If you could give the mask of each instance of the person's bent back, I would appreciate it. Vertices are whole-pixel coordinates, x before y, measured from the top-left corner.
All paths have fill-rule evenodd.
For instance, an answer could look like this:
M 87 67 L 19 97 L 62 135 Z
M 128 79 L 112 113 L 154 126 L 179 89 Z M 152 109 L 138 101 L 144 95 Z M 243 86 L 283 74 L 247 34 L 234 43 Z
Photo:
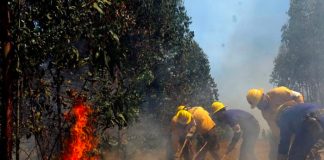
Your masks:
M 254 150 L 256 141 L 259 135 L 260 129 L 259 123 L 258 122 L 253 115 L 245 111 L 237 109 L 226 109 L 224 105 L 220 102 L 214 102 L 211 107 L 213 112 L 212 115 L 216 120 L 220 122 L 230 126 L 233 130 L 234 134 L 231 141 L 228 146 L 227 149 L 226 154 L 227 154 L 233 150 L 240 137 L 242 137 L 243 141 L 240 148 L 240 160 L 254 160 L 258 159 L 256 158 Z

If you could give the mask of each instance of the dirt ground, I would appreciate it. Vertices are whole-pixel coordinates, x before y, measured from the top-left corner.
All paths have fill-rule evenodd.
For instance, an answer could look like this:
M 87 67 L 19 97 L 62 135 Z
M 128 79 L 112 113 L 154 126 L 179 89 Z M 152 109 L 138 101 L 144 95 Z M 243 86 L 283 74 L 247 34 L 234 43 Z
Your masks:
M 137 150 L 132 156 L 125 158 L 128 160 L 166 160 L 166 151 L 164 150 L 154 150 L 147 152 L 139 150 Z M 269 150 L 268 142 L 264 140 L 259 140 L 257 143 L 255 150 L 256 156 L 257 154 L 258 159 L 263 160 L 268 160 L 268 157 L 267 157 Z M 239 152 L 239 146 L 237 146 L 228 156 L 224 157 L 224 159 L 222 160 L 235 160 L 238 158 Z M 104 155 L 104 160 L 118 160 L 120 159 L 117 153 L 110 153 L 106 152 Z M 218 154 L 222 156 L 225 152 L 226 148 L 226 142 L 222 142 L 221 145 L 220 154 Z M 209 154 L 208 154 L 205 160 L 212 160 Z

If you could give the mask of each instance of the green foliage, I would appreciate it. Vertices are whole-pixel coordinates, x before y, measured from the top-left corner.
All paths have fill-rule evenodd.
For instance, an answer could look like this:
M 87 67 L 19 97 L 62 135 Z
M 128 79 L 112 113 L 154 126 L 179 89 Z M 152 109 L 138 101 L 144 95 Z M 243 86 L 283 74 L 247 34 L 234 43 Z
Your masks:
M 66 136 L 70 125 L 65 120 L 63 115 L 69 112 L 74 102 L 72 97 L 65 91 L 77 90 L 80 95 L 86 96 L 89 103 L 94 110 L 95 126 L 99 131 L 115 126 L 122 128 L 135 120 L 138 116 L 146 111 L 156 114 L 161 122 L 168 123 L 177 106 L 182 103 L 189 106 L 200 105 L 208 107 L 213 100 L 217 98 L 217 87 L 210 75 L 210 69 L 207 58 L 199 46 L 193 39 L 193 32 L 189 30 L 190 19 L 187 15 L 182 0 L 104 0 L 70 1 L 66 0 L 46 1 L 24 0 L 26 1 L 12 0 L 10 4 L 13 15 L 12 29 L 13 41 L 15 45 L 17 78 L 20 86 L 16 93 L 20 93 L 15 104 L 25 106 L 19 111 L 21 114 L 21 130 L 17 138 L 33 135 L 38 143 L 39 152 L 41 157 L 50 159 L 55 153 L 59 153 L 61 147 L 59 142 L 62 136 Z
M 282 44 L 277 57 L 274 62 L 275 66 L 272 75 L 271 83 L 272 82 L 277 85 L 285 85 L 289 87 L 303 92 L 307 100 L 313 102 L 322 102 L 323 104 L 324 93 L 322 92 L 324 79 L 323 72 L 324 64 L 322 63 L 324 58 L 323 52 L 324 36 L 324 23 L 321 18 L 324 14 L 324 3 L 319 0 L 303 1 L 291 0 L 290 8 L 288 13 L 290 18 L 287 25 L 282 28 Z

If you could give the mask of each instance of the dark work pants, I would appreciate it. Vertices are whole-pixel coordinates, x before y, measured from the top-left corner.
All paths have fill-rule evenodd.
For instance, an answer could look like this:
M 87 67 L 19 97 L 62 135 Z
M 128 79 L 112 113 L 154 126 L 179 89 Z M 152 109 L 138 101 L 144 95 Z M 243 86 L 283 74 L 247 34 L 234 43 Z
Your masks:
M 174 160 L 175 158 L 176 150 L 175 152 L 172 148 L 171 135 L 169 135 L 169 139 L 167 145 L 167 159 L 170 160 Z M 189 152 L 190 147 L 188 146 L 191 144 L 187 144 L 184 148 L 181 156 L 182 156 L 184 160 L 190 160 L 192 159 Z M 179 142 L 180 148 L 184 143 L 185 139 L 184 137 L 180 137 Z
M 315 126 L 311 124 L 307 121 L 304 121 L 301 127 L 297 132 L 295 138 L 295 139 L 291 147 L 288 160 L 305 160 L 307 156 L 310 152 L 312 148 L 319 140 L 324 138 L 323 136 L 323 132 L 319 134 L 318 130 L 320 129 L 312 127 Z M 324 117 L 323 115 L 320 119 L 320 123 L 323 127 L 324 125 Z
M 204 148 L 199 154 L 196 159 L 197 160 L 204 160 L 207 152 L 209 152 L 211 156 L 214 160 L 218 160 L 220 159 L 218 153 L 219 147 L 219 143 L 218 138 L 217 136 L 215 127 L 214 127 L 207 133 L 201 136 L 198 140 L 197 147 L 197 151 L 207 142 L 206 146 Z

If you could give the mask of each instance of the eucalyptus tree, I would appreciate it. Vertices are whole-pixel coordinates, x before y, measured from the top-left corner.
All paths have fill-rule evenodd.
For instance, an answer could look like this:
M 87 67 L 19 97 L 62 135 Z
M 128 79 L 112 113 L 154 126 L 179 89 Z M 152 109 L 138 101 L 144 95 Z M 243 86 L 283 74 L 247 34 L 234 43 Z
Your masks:
M 12 33 L 11 35 L 10 26 L 11 20 L 10 9 L 8 5 L 8 0 L 0 1 L 0 41 L 1 47 L 0 45 L 1 53 L 1 84 L 2 82 L 1 89 L 1 93 L 2 100 L 1 98 L 0 119 L 0 127 L 1 125 L 0 132 L 0 149 L 1 159 L 11 159 L 11 155 L 13 142 L 13 136 L 12 138 L 13 130 L 13 117 L 12 119 L 13 113 L 13 104 L 14 98 L 13 94 L 14 72 L 14 58 L 15 54 L 13 50 Z
M 80 96 L 86 97 L 94 110 L 95 126 L 98 132 L 114 126 L 121 128 L 130 124 L 139 115 L 139 108 L 148 109 L 161 114 L 160 119 L 166 118 L 173 113 L 175 106 L 181 103 L 186 103 L 192 105 L 203 104 L 208 105 L 212 99 L 217 98 L 217 88 L 209 73 L 209 64 L 206 56 L 193 39 L 193 32 L 189 30 L 190 19 L 186 14 L 182 0 L 90 0 L 86 1 L 54 0 L 12 0 L 7 3 L 12 19 L 10 26 L 1 22 L 1 27 L 7 27 L 14 48 L 10 51 L 13 53 L 10 73 L 14 75 L 9 82 L 13 83 L 10 94 L 15 95 L 12 108 L 14 116 L 5 117 L 6 110 L 1 110 L 1 144 L 2 150 L 1 159 L 11 159 L 12 139 L 14 135 L 16 151 L 16 159 L 19 159 L 20 139 L 34 137 L 36 146 L 25 153 L 29 156 L 34 150 L 38 150 L 37 155 L 39 159 L 49 159 L 59 155 L 60 151 L 64 148 L 63 137 L 68 136 L 68 129 L 71 124 L 64 119 L 64 115 L 70 110 L 73 103 L 73 97 Z M 5 51 L 6 38 L 1 38 L 2 52 Z M 2 125 L 9 121 L 11 123 L 11 118 L 16 121 L 9 125 L 9 130 Z M 2 68 L 2 72 L 4 73 L 6 68 Z M 2 84 L 6 79 L 2 77 Z M 15 134 L 11 133 L 15 127 Z M 166 123 L 170 119 L 164 119 Z
M 81 3 L 77 1 L 9 1 L 13 19 L 10 29 L 12 33 L 16 56 L 15 61 L 15 71 L 20 84 L 17 105 L 25 104 L 21 110 L 15 112 L 25 114 L 16 116 L 22 118 L 14 124 L 23 128 L 15 136 L 17 140 L 23 135 L 34 136 L 37 144 L 41 159 L 49 159 L 62 149 L 62 138 L 68 125 L 63 118 L 63 112 L 68 111 L 73 103 L 65 93 L 66 90 L 77 89 L 88 97 L 89 102 L 92 102 L 99 116 L 98 125 L 107 126 L 115 124 L 122 125 L 128 120 L 123 117 L 132 111 L 123 110 L 122 107 L 128 108 L 124 102 L 139 101 L 136 93 L 130 91 L 126 92 L 130 84 L 124 84 L 124 74 L 130 70 L 122 65 L 127 63 L 128 48 L 119 40 L 134 26 L 134 17 L 123 1 L 85 1 Z M 104 121 L 99 117 L 104 117 L 110 121 Z M 129 105 L 131 109 L 137 106 Z
M 210 75 L 210 71 L 208 59 L 199 46 L 193 39 L 194 34 L 189 28 L 191 21 L 187 14 L 182 0 L 173 0 L 161 1 L 147 1 L 142 5 L 151 7 L 152 13 L 147 15 L 147 10 L 139 11 L 141 19 L 140 22 L 151 24 L 150 27 L 149 33 L 151 33 L 149 41 L 151 45 L 156 44 L 154 48 L 149 48 L 152 53 L 152 50 L 155 55 L 154 59 L 148 60 L 156 64 L 149 67 L 151 79 L 151 83 L 145 86 L 142 109 L 146 112 L 155 114 L 163 124 L 168 124 L 172 115 L 179 104 L 196 105 L 208 105 L 212 100 L 217 98 L 217 87 Z M 136 2 L 134 6 L 139 5 Z
M 290 0 L 290 8 L 288 13 L 289 17 L 289 20 L 287 24 L 282 27 L 282 44 L 277 57 L 274 62 L 275 66 L 273 71 L 271 80 L 274 84 L 281 85 L 287 85 L 287 86 L 303 92 L 307 100 L 311 102 L 322 102 L 324 94 L 322 91 L 324 79 L 323 74 L 323 65 L 322 61 L 324 57 L 323 52 L 323 45 L 324 41 L 323 36 L 324 32 L 322 30 L 324 26 L 324 22 L 320 19 L 324 14 L 323 10 L 324 6 L 323 2 L 319 0 L 302 1 Z

